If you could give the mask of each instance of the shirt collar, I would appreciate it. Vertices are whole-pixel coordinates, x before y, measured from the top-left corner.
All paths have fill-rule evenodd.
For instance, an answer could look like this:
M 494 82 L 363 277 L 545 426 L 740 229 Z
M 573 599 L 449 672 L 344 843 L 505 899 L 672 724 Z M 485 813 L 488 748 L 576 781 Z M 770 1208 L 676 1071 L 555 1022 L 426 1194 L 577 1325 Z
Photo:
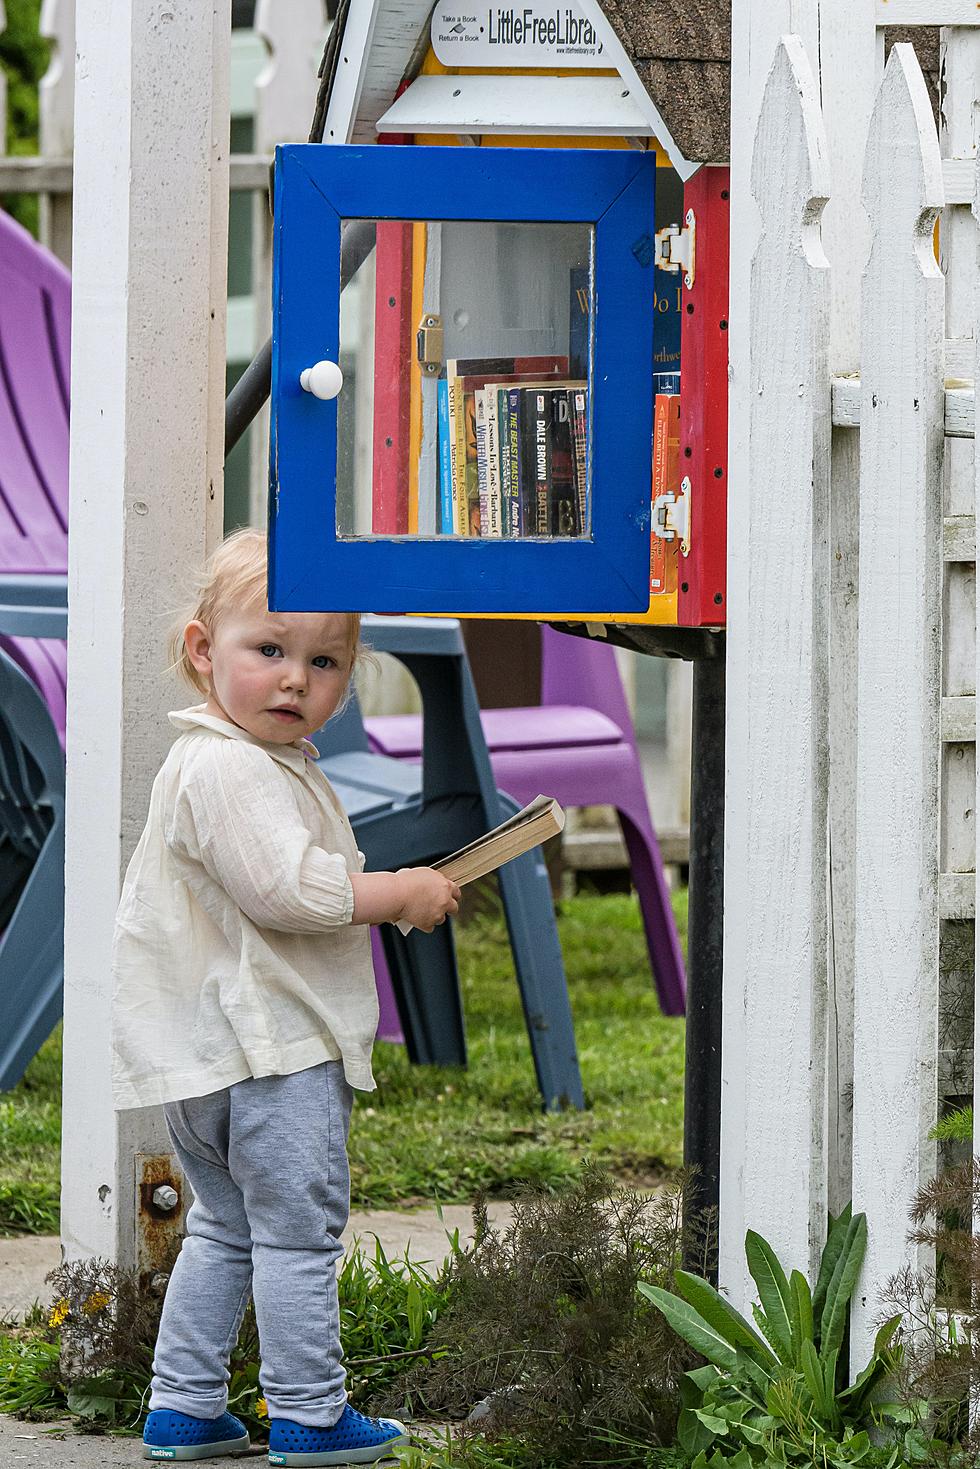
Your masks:
M 305 771 L 307 758 L 317 760 L 319 752 L 311 741 L 303 737 L 293 743 L 281 745 L 259 740 L 240 727 L 206 712 L 204 704 L 169 713 L 168 719 L 181 733 L 197 728 L 204 728 L 229 738 L 236 739 L 259 747 L 280 763 L 301 774 Z

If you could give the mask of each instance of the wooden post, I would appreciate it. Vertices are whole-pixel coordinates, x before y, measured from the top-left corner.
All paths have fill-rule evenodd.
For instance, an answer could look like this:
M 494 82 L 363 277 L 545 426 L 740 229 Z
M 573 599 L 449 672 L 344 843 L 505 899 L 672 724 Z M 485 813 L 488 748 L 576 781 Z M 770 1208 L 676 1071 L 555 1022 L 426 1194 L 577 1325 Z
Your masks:
M 852 1310 L 852 1363 L 866 1363 L 880 1312 L 879 1292 L 911 1256 L 907 1238 L 911 1197 L 934 1168 L 935 1146 L 927 1137 L 935 1118 L 939 923 L 938 862 L 944 284 L 933 249 L 933 222 L 943 202 L 941 159 L 925 84 L 911 45 L 894 47 L 872 115 L 862 192 L 871 227 L 872 251 L 864 274 L 861 323 L 860 576 L 856 861 L 861 886 L 856 915 L 855 964 L 853 1206 L 868 1213 L 869 1247 Z
M 830 275 L 820 244 L 819 220 L 831 185 L 815 80 L 800 38 L 781 39 L 767 81 L 753 149 L 750 192 L 739 200 L 733 181 L 732 302 L 739 301 L 747 251 L 750 268 L 740 316 L 738 403 L 730 415 L 746 434 L 731 474 L 729 509 L 727 736 L 720 1279 L 740 1310 L 753 1297 L 742 1251 L 746 1226 L 764 1232 L 787 1265 L 812 1273 L 823 1239 L 826 1205 L 825 1107 L 826 943 L 826 634 L 830 385 L 826 362 Z
M 228 180 L 230 17 L 226 0 L 187 0 L 180 6 L 78 0 L 72 369 L 73 403 L 70 465 L 69 650 L 62 1238 L 66 1259 L 100 1255 L 126 1266 L 154 1269 L 153 1232 L 139 1230 L 137 1181 L 166 1172 L 168 1145 L 159 1109 L 113 1113 L 110 1086 L 110 947 L 121 876 L 143 825 L 150 785 L 172 739 L 166 711 L 188 701 L 166 668 L 164 639 L 171 612 L 186 599 L 188 578 L 221 532 Z M 160 1036 L 159 1045 L 179 1051 L 181 1036 Z
M 828 1206 L 835 1215 L 850 1201 L 853 1074 L 853 988 L 855 895 L 854 836 L 857 704 L 859 429 L 835 428 L 832 434 L 830 504 L 829 733 L 830 999 L 828 1014 Z M 823 243 L 831 268 L 829 365 L 832 376 L 858 373 L 860 365 L 860 263 L 866 259 L 869 246 L 867 221 L 861 203 L 861 173 L 879 69 L 874 0 L 820 0 L 820 59 L 822 107 L 830 157 L 832 193 L 822 220 Z
M 271 156 L 279 143 L 307 142 L 318 89 L 317 70 L 322 54 L 327 25 L 324 0 L 290 0 L 287 6 L 280 0 L 257 0 L 254 28 L 269 49 L 269 62 L 256 80 L 253 152 Z M 263 189 L 253 196 L 252 292 L 255 305 L 255 351 L 267 341 L 271 332 L 272 258 L 272 219 L 268 195 Z M 268 516 L 269 405 L 265 404 L 256 418 L 249 432 L 250 523 L 264 529 Z
M 73 150 L 74 122 L 75 38 L 75 0 L 43 0 L 40 16 L 39 33 L 53 42 L 49 68 L 39 83 L 39 149 L 42 156 L 50 158 L 71 159 Z M 71 192 L 60 195 L 40 195 L 40 234 L 42 241 L 70 268 L 71 264 L 72 196 Z

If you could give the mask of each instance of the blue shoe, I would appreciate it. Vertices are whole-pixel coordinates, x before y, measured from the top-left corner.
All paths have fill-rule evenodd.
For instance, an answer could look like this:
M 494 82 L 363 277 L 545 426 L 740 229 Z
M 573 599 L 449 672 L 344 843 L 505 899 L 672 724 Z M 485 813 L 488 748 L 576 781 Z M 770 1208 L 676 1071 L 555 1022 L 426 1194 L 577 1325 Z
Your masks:
M 250 1439 L 244 1424 L 228 1411 L 216 1419 L 205 1419 L 166 1409 L 160 1409 L 149 1412 L 144 1426 L 143 1443 L 143 1459 L 164 1460 L 190 1460 L 249 1453 Z
M 342 1416 L 335 1425 L 325 1428 L 298 1424 L 290 1420 L 274 1419 L 270 1422 L 269 1463 L 273 1465 L 296 1466 L 319 1466 L 375 1463 L 393 1455 L 394 1448 L 409 1444 L 409 1434 L 399 1421 L 387 1419 L 372 1419 L 361 1414 L 347 1405 Z

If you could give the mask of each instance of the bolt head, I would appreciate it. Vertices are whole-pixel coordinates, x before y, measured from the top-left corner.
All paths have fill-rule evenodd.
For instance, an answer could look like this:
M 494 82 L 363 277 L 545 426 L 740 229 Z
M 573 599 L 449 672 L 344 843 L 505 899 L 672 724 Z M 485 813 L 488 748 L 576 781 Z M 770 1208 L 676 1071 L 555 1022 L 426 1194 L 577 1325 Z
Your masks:
M 172 1212 L 177 1206 L 179 1199 L 177 1192 L 171 1185 L 161 1185 L 154 1190 L 152 1200 L 155 1206 L 165 1212 Z

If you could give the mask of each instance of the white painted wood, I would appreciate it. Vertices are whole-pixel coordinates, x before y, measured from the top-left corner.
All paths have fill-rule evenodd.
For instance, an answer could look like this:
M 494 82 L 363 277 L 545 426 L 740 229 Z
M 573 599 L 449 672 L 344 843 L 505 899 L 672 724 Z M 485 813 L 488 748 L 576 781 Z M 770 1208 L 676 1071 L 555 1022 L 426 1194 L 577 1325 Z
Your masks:
M 972 157 L 944 157 L 942 162 L 944 193 L 947 206 L 954 204 L 971 205 L 974 182 L 975 162 Z
M 39 150 L 44 157 L 71 159 L 73 149 L 74 123 L 75 41 L 75 0 L 43 0 L 39 23 L 40 34 L 53 42 L 49 66 L 39 85 Z M 40 235 L 43 242 L 67 265 L 71 265 L 72 200 L 70 192 L 42 195 L 40 201 Z
M 360 0 L 360 4 L 351 6 L 340 48 L 335 79 L 325 119 L 324 143 L 374 142 L 374 124 L 383 107 L 387 107 L 396 91 L 430 7 L 421 0 L 408 0 L 404 3 L 395 3 L 391 0 Z M 381 73 L 374 83 L 388 84 L 382 103 L 366 118 L 361 115 L 361 98 L 370 67 L 371 74 Z M 386 23 L 382 33 L 389 42 L 389 46 L 375 55 L 372 51 L 376 26 L 382 13 Z
M 973 381 L 973 373 L 974 369 L 972 340 L 964 340 L 950 339 L 945 342 L 944 357 L 945 379 L 948 384 L 964 385 Z
M 328 28 L 323 0 L 290 0 L 288 7 L 279 0 L 258 0 L 253 28 L 267 50 L 267 62 L 255 80 L 253 148 L 258 155 L 271 156 L 278 144 L 308 141 L 318 90 L 318 69 Z M 271 334 L 272 254 L 272 220 L 268 196 L 268 171 L 253 199 L 252 262 L 252 298 L 254 302 L 254 352 L 259 351 Z M 269 404 L 265 403 L 249 428 L 249 518 L 252 525 L 262 527 L 267 523 L 269 419 Z
M 903 25 L 936 27 L 947 26 L 980 26 L 980 13 L 975 0 L 876 0 L 876 23 L 879 27 Z
M 858 588 L 859 549 L 858 540 L 859 459 L 857 434 L 838 430 L 833 434 L 830 501 L 829 804 L 829 847 L 830 999 L 828 1018 L 828 1206 L 836 1214 L 850 1200 L 853 1079 L 853 977 L 855 893 L 854 826 L 856 769 Z M 830 366 L 834 374 L 858 372 L 861 268 L 870 247 L 867 219 L 861 201 L 861 175 L 868 127 L 881 67 L 876 40 L 873 0 L 819 0 L 820 86 L 833 189 L 822 219 L 823 244 L 831 265 Z
M 973 920 L 975 913 L 976 879 L 974 874 L 944 873 L 939 876 L 939 911 L 942 920 L 958 921 Z
M 619 77 L 488 76 L 478 74 L 419 76 L 376 122 L 377 132 L 455 134 L 460 132 L 565 135 L 653 136 L 653 127 L 641 106 Z
M 974 1023 L 973 1046 L 974 1071 L 973 1080 L 974 1114 L 973 1149 L 975 1157 L 980 1149 L 980 926 L 975 923 L 974 946 Z M 974 244 L 974 326 L 973 333 L 975 350 L 980 357 L 980 149 L 975 160 L 975 173 L 972 209 L 977 231 Z M 955 550 L 962 543 L 963 552 L 969 550 L 970 521 L 965 516 L 955 529 L 947 522 L 946 530 L 947 542 Z M 976 887 L 980 880 L 980 862 L 975 851 L 974 876 L 965 880 L 971 888 L 973 918 L 980 909 Z M 980 691 L 980 607 L 975 604 L 975 647 L 978 665 L 975 671 L 975 689 Z M 971 1421 L 974 1426 L 978 1419 L 977 1386 L 975 1379 L 971 1384 Z M 980 479 L 980 455 L 974 455 L 974 508 L 980 501 L 977 492 Z M 974 793 L 974 812 L 980 791 L 980 767 L 974 746 L 976 782 Z M 972 519 L 972 554 L 976 557 L 976 513 Z M 980 1233 L 980 1218 L 974 1209 L 973 1233 Z M 975 367 L 975 382 L 980 380 L 978 363 Z M 941 899 L 946 897 L 941 882 Z
M 742 475 L 731 477 L 729 573 L 722 1141 L 720 1276 L 734 1303 L 742 1309 L 753 1295 L 742 1252 L 746 1226 L 763 1231 L 781 1258 L 808 1272 L 814 1268 L 822 1245 L 826 1214 L 825 1057 L 827 966 L 826 889 L 828 522 L 831 386 L 827 366 L 829 274 L 820 239 L 820 216 L 831 182 L 814 77 L 799 37 L 781 39 L 767 82 L 753 152 L 751 190 L 761 222 L 749 276 L 748 443 Z M 770 485 L 780 485 L 780 513 L 773 516 Z
M 941 733 L 943 741 L 971 741 L 975 740 L 976 718 L 976 703 L 975 696 L 960 696 L 956 697 L 943 697 L 941 707 Z
M 944 433 L 947 438 L 973 439 L 974 435 L 975 419 L 975 398 L 973 388 L 948 388 L 944 389 Z M 862 393 L 860 376 L 856 375 L 847 377 L 835 377 L 832 381 L 832 420 L 835 427 L 856 428 L 860 426 Z
M 976 692 L 976 656 L 972 629 L 975 622 L 976 590 L 976 564 L 971 563 L 951 563 L 947 569 L 944 591 L 943 694 L 952 697 L 970 696 Z
M 267 48 L 268 60 L 255 83 L 254 148 L 257 153 L 271 154 L 278 143 L 304 142 L 308 140 L 318 88 L 317 73 L 328 29 L 324 0 L 293 0 L 285 7 L 280 0 L 257 0 L 254 29 Z
M 856 865 L 861 881 L 855 936 L 855 1032 L 853 1204 L 868 1215 L 869 1247 L 852 1310 L 852 1362 L 866 1361 L 880 1311 L 879 1290 L 909 1258 L 908 1210 L 915 1191 L 935 1167 L 935 1146 L 927 1137 L 935 1118 L 938 981 L 938 845 L 940 662 L 943 279 L 933 254 L 933 222 L 943 202 L 941 160 L 925 84 L 911 45 L 896 45 L 892 51 L 872 117 L 864 177 L 864 198 L 874 242 L 862 286 L 861 543 Z
M 943 534 L 943 555 L 945 561 L 976 561 L 976 528 L 975 517 L 971 516 L 946 517 L 944 521 Z
M 186 598 L 188 577 L 220 534 L 222 498 L 225 302 L 227 244 L 229 9 L 224 0 L 199 0 L 179 6 L 126 6 L 111 0 L 81 0 L 78 6 L 72 371 L 73 407 L 70 465 L 69 640 L 62 1239 L 67 1259 L 99 1255 L 131 1268 L 137 1259 L 134 1157 L 141 1152 L 170 1151 L 159 1109 L 113 1114 L 110 1091 L 110 948 L 121 875 L 144 822 L 150 785 L 171 740 L 166 711 L 188 701 L 165 666 L 166 611 Z
M 968 358 L 975 350 L 977 263 L 977 227 L 970 208 L 977 147 L 977 100 L 980 95 L 980 31 L 973 27 L 948 27 L 940 32 L 940 145 L 944 158 L 944 186 L 957 184 L 955 200 L 948 193 L 940 224 L 941 261 L 946 283 L 946 337 L 961 343 Z M 972 735 L 957 740 L 952 710 L 975 704 L 977 647 L 976 634 L 976 572 L 972 563 L 944 562 L 942 651 L 943 737 L 941 753 L 939 870 L 947 875 L 973 873 L 976 865 L 976 748 Z M 953 441 L 947 445 L 944 472 L 944 509 L 946 516 L 969 514 L 975 506 L 974 444 Z M 961 1001 L 950 1003 L 949 990 L 963 983 L 957 975 L 940 973 L 939 1014 L 961 1008 Z M 936 1083 L 941 1092 L 952 1081 L 941 1070 Z M 958 1032 L 949 1038 L 954 1049 L 965 1040 Z

